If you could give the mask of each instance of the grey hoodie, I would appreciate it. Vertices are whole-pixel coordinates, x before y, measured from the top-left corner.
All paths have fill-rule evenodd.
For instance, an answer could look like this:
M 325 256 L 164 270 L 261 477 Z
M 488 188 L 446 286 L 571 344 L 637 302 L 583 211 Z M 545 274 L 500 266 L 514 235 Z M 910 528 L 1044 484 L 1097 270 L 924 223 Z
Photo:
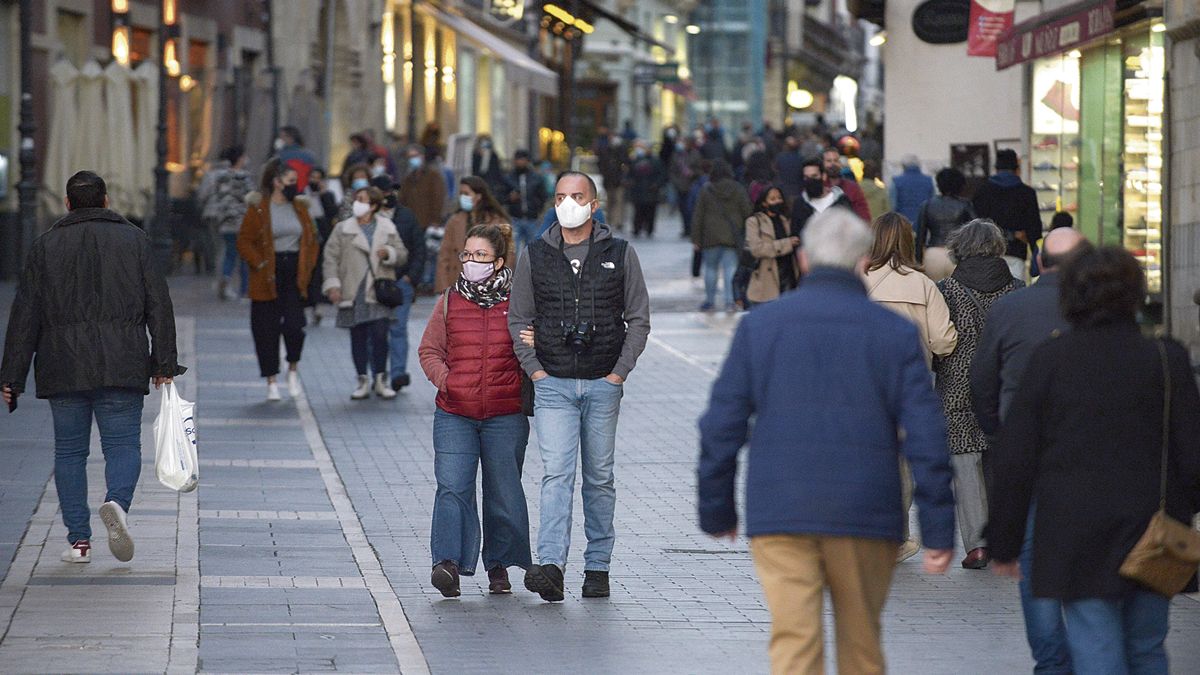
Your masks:
M 612 372 L 626 380 L 633 369 L 640 354 L 644 351 L 650 331 L 650 314 L 649 297 L 640 263 L 632 245 L 627 245 L 624 263 L 624 317 L 627 329 L 620 357 Z M 537 312 L 528 254 L 523 251 L 516 267 L 509 299 L 508 325 L 514 344 L 514 349 L 523 369 L 530 375 L 542 369 L 534 348 L 526 346 L 520 339 L 520 331 L 532 324 Z M 585 240 L 582 244 L 564 246 L 564 256 L 573 261 L 578 260 L 581 266 L 586 257 L 591 243 Z M 557 248 L 563 243 L 561 227 L 556 221 L 542 236 L 543 240 Z M 593 221 L 596 241 L 612 238 L 612 230 L 606 225 Z

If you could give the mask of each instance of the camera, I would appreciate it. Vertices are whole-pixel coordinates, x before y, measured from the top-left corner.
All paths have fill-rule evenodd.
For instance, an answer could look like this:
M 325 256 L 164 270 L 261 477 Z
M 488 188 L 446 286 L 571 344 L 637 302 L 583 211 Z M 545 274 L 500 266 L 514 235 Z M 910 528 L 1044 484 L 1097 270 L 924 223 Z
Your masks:
M 590 349 L 595 332 L 595 325 L 587 321 L 574 324 L 562 324 L 561 329 L 561 338 L 566 345 L 576 354 L 582 354 L 586 352 Z

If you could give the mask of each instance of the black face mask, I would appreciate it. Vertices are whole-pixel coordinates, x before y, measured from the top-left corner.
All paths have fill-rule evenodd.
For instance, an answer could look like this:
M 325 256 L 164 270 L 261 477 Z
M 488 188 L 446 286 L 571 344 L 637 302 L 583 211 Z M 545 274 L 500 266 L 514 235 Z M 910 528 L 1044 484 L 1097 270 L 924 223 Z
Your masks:
M 282 193 L 284 197 L 287 201 L 293 201 L 298 194 L 298 189 L 296 184 L 291 184 L 289 185 L 284 185 L 282 189 Z
M 784 209 L 784 203 L 776 203 L 774 204 L 765 204 L 765 211 L 769 214 L 773 216 L 777 216 L 782 214 Z
M 804 179 L 804 188 L 807 195 L 810 199 L 820 198 L 824 192 L 824 183 L 823 179 L 810 177 Z

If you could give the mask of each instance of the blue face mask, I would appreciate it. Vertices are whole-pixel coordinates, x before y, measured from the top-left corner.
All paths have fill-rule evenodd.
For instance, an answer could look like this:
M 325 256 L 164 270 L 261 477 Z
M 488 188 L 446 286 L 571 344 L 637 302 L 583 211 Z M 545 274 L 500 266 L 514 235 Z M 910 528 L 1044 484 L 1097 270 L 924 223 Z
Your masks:
M 423 161 L 419 156 L 415 156 L 408 159 L 408 164 L 411 169 L 418 169 L 422 167 Z
M 368 188 L 370 185 L 369 180 L 365 178 L 357 178 L 352 181 L 351 185 L 351 189 L 355 191 L 362 189 Z

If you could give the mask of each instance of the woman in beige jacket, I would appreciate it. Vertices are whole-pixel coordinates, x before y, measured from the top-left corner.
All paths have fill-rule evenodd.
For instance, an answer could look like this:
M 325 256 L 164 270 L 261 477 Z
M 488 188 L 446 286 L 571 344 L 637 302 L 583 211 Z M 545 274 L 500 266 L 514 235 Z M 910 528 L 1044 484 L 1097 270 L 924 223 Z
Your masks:
M 790 220 L 785 214 L 786 208 L 782 190 L 773 186 L 764 191 L 754 204 L 754 213 L 746 220 L 745 229 L 746 247 L 757 261 L 747 288 L 747 298 L 753 305 L 776 299 L 783 293 L 796 287 L 799 276 L 799 267 L 795 253 L 800 244 L 799 236 L 794 236 Z
M 958 338 L 946 301 L 934 282 L 923 273 L 915 259 L 915 239 L 911 222 L 901 214 L 889 212 L 877 217 L 872 226 L 875 236 L 865 279 L 869 297 L 876 302 L 905 317 L 917 325 L 927 366 L 932 366 L 932 356 L 947 356 L 954 351 Z M 902 460 L 901 473 L 905 540 L 898 553 L 898 561 L 913 556 L 921 547 L 909 531 L 908 515 L 912 502 L 913 481 L 907 463 Z

